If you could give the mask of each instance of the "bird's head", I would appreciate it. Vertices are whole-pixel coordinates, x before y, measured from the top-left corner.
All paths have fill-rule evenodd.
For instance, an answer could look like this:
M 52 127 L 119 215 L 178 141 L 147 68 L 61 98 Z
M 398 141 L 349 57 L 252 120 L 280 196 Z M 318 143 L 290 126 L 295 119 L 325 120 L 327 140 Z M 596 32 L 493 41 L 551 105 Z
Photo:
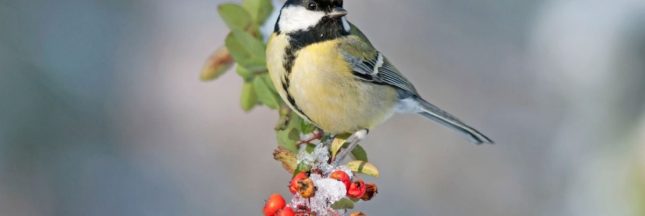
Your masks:
M 276 24 L 275 29 L 276 32 L 286 33 L 303 32 L 313 30 L 317 28 L 327 28 L 338 29 L 339 31 L 350 32 L 350 26 L 345 17 L 348 13 L 343 7 L 343 0 L 288 0 L 281 10 L 280 16 Z

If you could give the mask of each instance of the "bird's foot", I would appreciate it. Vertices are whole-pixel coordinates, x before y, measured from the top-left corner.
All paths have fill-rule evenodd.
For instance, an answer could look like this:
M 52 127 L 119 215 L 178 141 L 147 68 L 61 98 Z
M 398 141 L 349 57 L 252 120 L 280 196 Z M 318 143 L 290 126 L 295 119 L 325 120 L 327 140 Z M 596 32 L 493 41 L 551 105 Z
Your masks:
M 361 141 L 366 138 L 367 134 L 369 133 L 369 129 L 363 129 L 356 132 L 349 137 L 345 142 L 349 143 L 348 147 L 342 150 L 341 151 L 336 157 L 334 163 L 335 166 L 338 166 L 346 156 L 348 156 L 358 144 Z

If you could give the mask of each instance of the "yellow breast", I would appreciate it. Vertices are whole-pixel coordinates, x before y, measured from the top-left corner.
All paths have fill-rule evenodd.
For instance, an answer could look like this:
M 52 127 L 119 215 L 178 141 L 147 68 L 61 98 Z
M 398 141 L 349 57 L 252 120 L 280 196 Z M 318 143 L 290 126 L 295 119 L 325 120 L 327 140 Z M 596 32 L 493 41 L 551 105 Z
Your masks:
M 358 80 L 352 75 L 350 67 L 338 50 L 338 41 L 334 40 L 313 44 L 299 50 L 291 72 L 289 76 L 289 88 L 286 92 L 282 87 L 282 78 L 286 73 L 283 64 L 284 49 L 288 43 L 286 36 L 273 36 L 268 46 L 267 57 L 268 66 L 271 76 L 283 99 L 287 101 L 287 94 L 293 98 L 298 109 L 302 110 L 303 114 L 321 129 L 331 133 L 350 133 L 362 129 L 370 129 L 381 123 L 392 114 L 397 100 L 397 94 L 394 88 L 382 85 L 377 85 Z

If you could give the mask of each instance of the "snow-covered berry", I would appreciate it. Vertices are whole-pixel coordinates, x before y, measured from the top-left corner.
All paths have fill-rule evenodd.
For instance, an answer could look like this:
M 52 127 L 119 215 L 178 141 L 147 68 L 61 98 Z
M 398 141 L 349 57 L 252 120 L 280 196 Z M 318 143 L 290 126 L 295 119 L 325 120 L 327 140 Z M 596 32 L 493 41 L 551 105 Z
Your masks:
M 350 186 L 351 182 L 349 175 L 345 172 L 340 170 L 335 170 L 337 171 L 332 172 L 329 177 L 332 179 L 334 179 L 340 181 L 346 186 L 346 190 L 348 190 Z

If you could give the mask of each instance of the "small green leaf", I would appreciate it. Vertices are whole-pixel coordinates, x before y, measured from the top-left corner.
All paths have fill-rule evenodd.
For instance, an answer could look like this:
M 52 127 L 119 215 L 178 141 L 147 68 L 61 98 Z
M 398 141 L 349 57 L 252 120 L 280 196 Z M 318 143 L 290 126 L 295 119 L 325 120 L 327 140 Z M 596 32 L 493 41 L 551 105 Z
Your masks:
M 279 109 L 279 117 L 278 122 L 275 127 L 275 129 L 276 131 L 281 130 L 285 130 L 288 125 L 289 122 L 292 115 L 291 114 L 292 112 L 289 107 L 288 107 L 284 104 L 283 103 Z
M 271 1 L 269 0 L 243 0 L 242 5 L 246 10 L 250 12 L 251 17 L 252 17 L 256 24 L 261 25 L 262 25 L 271 14 L 273 10 L 273 6 Z
M 316 145 L 312 144 L 306 144 L 306 149 L 307 153 L 311 154 L 312 153 L 315 151 Z
M 303 120 L 299 117 L 297 118 L 301 119 L 300 124 L 300 129 L 303 134 L 308 134 L 314 132 L 316 130 L 316 126 L 315 126 L 312 124 Z
M 251 71 L 266 71 L 266 61 L 265 44 L 261 41 L 250 34 L 246 32 L 238 30 L 233 30 L 227 37 L 225 42 L 228 49 L 230 53 L 238 64 L 242 65 L 242 66 Z
M 351 169 L 353 172 L 362 173 L 371 176 L 375 177 L 379 177 L 380 174 L 378 169 L 372 164 L 364 161 L 360 161 L 356 160 L 358 161 L 352 161 L 347 164 L 347 167 Z
M 350 199 L 346 198 L 344 198 L 340 200 L 331 205 L 332 208 L 337 210 L 348 209 L 352 209 L 354 208 L 354 204 L 355 202 Z
M 291 130 L 287 129 L 288 130 L 284 130 L 278 131 L 276 132 L 278 143 L 280 146 L 292 152 L 297 153 L 298 151 L 297 144 L 297 140 L 291 140 L 293 139 L 289 138 L 289 134 Z
M 252 72 L 240 65 L 238 65 L 236 69 L 236 73 L 240 76 L 246 81 L 248 82 L 253 80 L 254 76 L 253 72 Z
M 293 126 L 299 129 L 300 130 L 301 125 L 302 121 L 303 121 L 301 117 L 295 113 L 294 112 L 291 116 L 292 119 L 291 119 Z
M 292 140 L 299 140 L 300 138 L 300 133 L 296 128 L 292 128 L 289 133 L 289 138 Z
M 241 6 L 237 4 L 231 3 L 226 3 L 218 5 L 218 11 L 220 16 L 226 24 L 231 30 L 245 30 L 253 24 L 253 19 L 246 9 Z
M 272 109 L 277 109 L 280 105 L 280 99 L 265 80 L 267 80 L 262 78 L 262 76 L 268 76 L 266 75 L 262 75 L 253 80 L 253 84 L 255 87 L 256 93 L 258 97 L 258 100 L 268 107 Z
M 331 151 L 332 157 L 335 157 L 339 152 L 342 148 L 345 148 L 350 144 L 345 141 L 350 136 L 348 135 L 338 135 L 333 141 L 331 145 Z M 351 152 L 354 159 L 364 161 L 368 161 L 367 153 L 362 146 L 358 145 L 356 145 L 356 147 Z
M 346 143 L 346 139 L 340 137 L 336 137 L 332 142 L 331 146 L 331 150 L 332 158 L 335 158 L 336 155 L 339 151 L 345 144 Z
M 274 85 L 272 80 L 271 79 L 270 75 L 267 74 L 265 75 L 260 76 L 261 80 L 262 78 L 263 80 L 271 90 L 274 94 L 275 93 L 277 97 L 278 95 L 277 91 Z
M 354 159 L 364 161 L 368 161 L 368 158 L 367 153 L 363 147 L 359 145 L 355 145 L 357 146 L 351 152 Z
M 241 101 L 240 99 L 242 109 L 247 112 L 251 111 L 255 106 L 257 103 L 257 99 L 256 92 L 252 83 L 246 82 L 243 85 L 243 87 L 241 97 Z
M 288 122 L 277 130 L 277 134 L 279 145 L 295 153 L 299 152 L 298 151 L 298 147 L 297 145 L 299 141 L 299 131 L 297 128 L 298 124 L 298 120 L 297 115 L 293 112 L 289 112 L 284 114 L 287 115 Z
M 297 166 L 297 167 L 293 173 L 293 174 L 292 178 L 296 176 L 298 174 L 302 172 L 309 172 L 311 169 L 311 167 L 307 165 L 306 165 L 303 163 L 299 163 Z

